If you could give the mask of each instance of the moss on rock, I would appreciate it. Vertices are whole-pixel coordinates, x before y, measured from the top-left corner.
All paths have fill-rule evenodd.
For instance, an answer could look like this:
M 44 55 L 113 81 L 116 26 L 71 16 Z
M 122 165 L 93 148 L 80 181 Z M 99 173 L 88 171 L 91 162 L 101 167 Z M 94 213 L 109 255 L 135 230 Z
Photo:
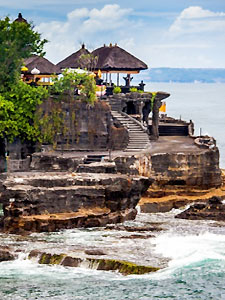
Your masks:
M 99 261 L 98 270 L 107 270 L 118 271 L 124 275 L 128 275 L 135 274 L 139 275 L 147 273 L 154 272 L 159 270 L 159 268 L 155 267 L 138 265 L 130 262 L 117 260 L 105 259 L 99 259 L 94 261 Z
M 86 258 L 84 259 L 68 256 L 65 254 L 57 254 L 43 253 L 39 253 L 41 254 L 40 258 L 38 262 L 41 264 L 60 265 L 73 267 L 77 267 L 84 261 L 88 262 L 89 268 L 93 268 L 98 270 L 111 271 L 117 271 L 124 275 L 139 275 L 152 272 L 156 272 L 160 269 L 156 267 L 139 265 L 126 261 L 117 260 L 111 259 L 102 259 Z M 29 256 L 30 260 L 35 255 L 31 252 Z

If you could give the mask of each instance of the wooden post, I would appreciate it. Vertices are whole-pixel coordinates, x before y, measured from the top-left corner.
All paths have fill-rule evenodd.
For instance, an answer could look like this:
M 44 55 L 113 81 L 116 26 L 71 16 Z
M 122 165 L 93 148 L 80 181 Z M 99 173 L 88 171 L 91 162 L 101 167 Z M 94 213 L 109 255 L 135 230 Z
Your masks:
M 119 86 L 119 73 L 117 73 L 117 86 Z

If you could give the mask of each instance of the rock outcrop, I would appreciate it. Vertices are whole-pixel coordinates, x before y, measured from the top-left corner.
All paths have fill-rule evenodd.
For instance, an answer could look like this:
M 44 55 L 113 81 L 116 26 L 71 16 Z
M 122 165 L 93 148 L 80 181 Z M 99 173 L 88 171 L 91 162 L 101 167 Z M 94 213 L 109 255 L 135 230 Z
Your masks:
M 145 177 L 113 174 L 59 173 L 41 173 L 36 172 L 19 175 L 9 176 L 4 183 L 5 189 L 1 197 L 4 201 L 3 209 L 4 213 L 3 222 L 3 230 L 12 233 L 40 232 L 45 231 L 56 231 L 61 229 L 79 227 L 95 227 L 104 226 L 109 223 L 119 223 L 130 219 L 134 219 L 136 215 L 136 206 L 143 192 L 147 190 L 152 181 Z
M 153 153 L 151 149 L 148 151 L 128 156 L 116 156 L 115 161 L 118 171 L 125 174 L 140 174 L 138 175 L 149 177 L 155 180 L 159 185 L 163 186 L 168 184 L 171 185 L 178 185 L 202 188 L 209 188 L 221 186 L 221 171 L 219 165 L 219 152 L 218 148 L 214 146 L 212 149 L 203 149 L 196 147 L 192 150 L 185 152 L 185 144 L 184 146 L 184 153 L 176 152 L 176 149 L 171 149 L 166 153 L 162 153 L 163 149 L 160 149 Z
M 108 271 L 116 271 L 124 275 L 129 275 L 134 274 L 139 275 L 152 272 L 156 272 L 160 269 L 156 267 L 137 265 L 133 263 L 125 261 L 116 260 L 110 259 L 88 258 L 90 257 L 83 258 L 70 256 L 65 254 L 54 254 L 36 251 L 34 249 L 29 255 L 29 259 L 38 259 L 39 264 L 60 265 L 70 267 L 75 267 L 84 266 L 91 269 L 101 270 Z
M 213 197 L 206 203 L 197 203 L 193 205 L 188 209 L 177 215 L 176 214 L 176 218 L 186 219 L 193 220 L 208 220 L 225 221 L 225 204 L 223 204 L 221 198 L 217 197 Z
M 12 253 L 10 253 L 10 251 L 8 247 L 0 247 L 0 262 L 5 261 L 9 261 L 14 260 L 14 257 Z
M 191 203 L 197 203 L 201 202 L 205 203 L 213 197 L 218 197 L 223 200 L 225 200 L 225 171 L 221 169 L 221 175 L 222 185 L 219 187 L 206 188 L 186 186 L 186 185 L 169 184 L 161 185 L 156 182 L 150 186 L 148 190 L 144 194 L 141 199 L 139 203 L 140 208 L 142 213 L 150 213 L 167 212 L 174 208 L 176 209 L 184 206 Z

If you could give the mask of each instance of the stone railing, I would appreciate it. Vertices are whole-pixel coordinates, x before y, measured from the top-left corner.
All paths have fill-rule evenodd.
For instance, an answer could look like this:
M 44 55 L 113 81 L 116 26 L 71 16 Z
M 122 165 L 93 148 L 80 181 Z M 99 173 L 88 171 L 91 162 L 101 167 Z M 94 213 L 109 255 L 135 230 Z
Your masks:
M 136 119 L 127 114 L 123 112 L 121 112 L 122 115 L 128 118 L 138 125 L 139 126 L 140 126 L 143 131 L 146 132 L 148 131 L 146 127 L 142 126 L 144 125 Z

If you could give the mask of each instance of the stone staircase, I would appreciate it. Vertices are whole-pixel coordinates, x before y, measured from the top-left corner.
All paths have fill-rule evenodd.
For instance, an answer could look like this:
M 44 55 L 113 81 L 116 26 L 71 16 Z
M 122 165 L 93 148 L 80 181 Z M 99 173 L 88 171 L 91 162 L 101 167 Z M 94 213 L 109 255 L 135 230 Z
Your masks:
M 144 127 L 136 120 L 125 113 L 114 110 L 112 110 L 111 113 L 113 118 L 118 120 L 122 126 L 125 126 L 128 130 L 129 137 L 129 141 L 127 146 L 124 150 L 124 152 L 138 152 L 142 150 L 146 149 L 150 147 L 150 144 L 149 137 Z

